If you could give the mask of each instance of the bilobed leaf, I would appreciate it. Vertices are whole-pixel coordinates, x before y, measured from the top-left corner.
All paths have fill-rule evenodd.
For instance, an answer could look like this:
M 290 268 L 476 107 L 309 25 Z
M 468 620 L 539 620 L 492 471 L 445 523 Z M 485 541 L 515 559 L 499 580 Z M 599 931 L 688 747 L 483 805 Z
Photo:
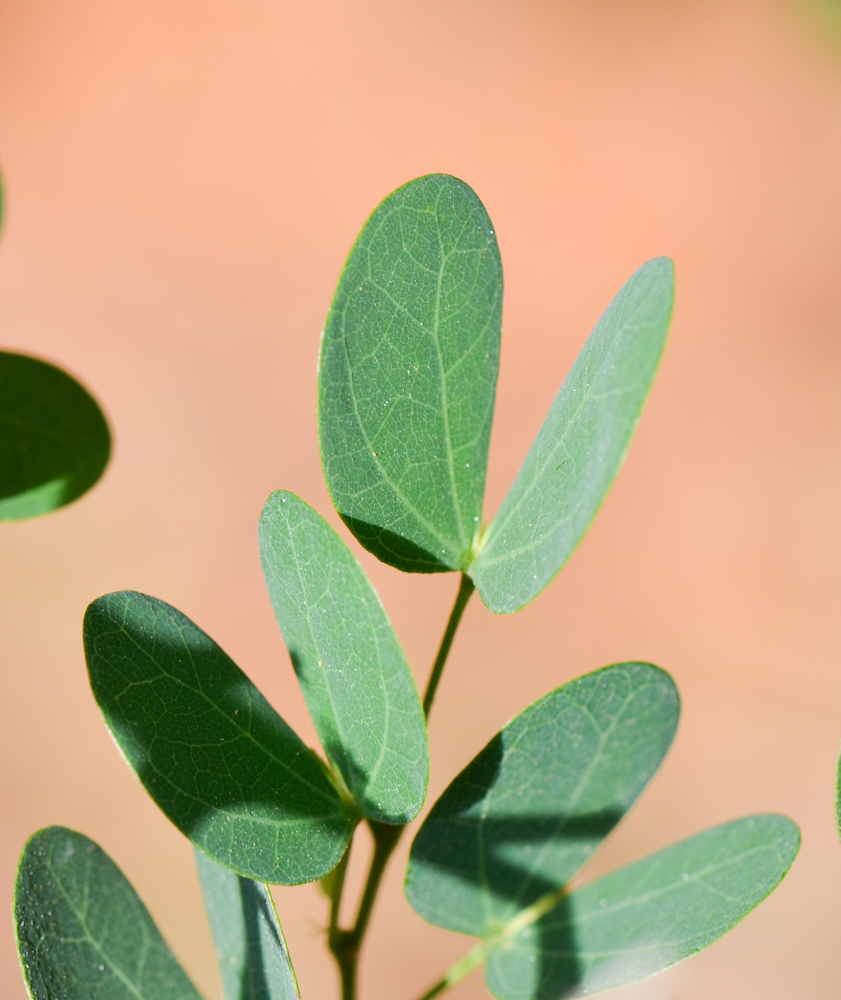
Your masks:
M 674 282 L 672 261 L 659 257 L 640 268 L 623 287 L 598 322 L 555 399 L 515 481 L 480 544 L 479 554 L 469 571 L 486 606 L 493 612 L 514 612 L 530 601 L 551 581 L 571 555 L 593 519 L 623 461 L 663 351 L 672 313 Z
M 88 392 L 67 373 L 51 364 L 30 356 L 2 351 L 0 355 L 0 521 L 34 517 L 70 503 L 89 489 L 100 477 L 107 463 L 110 451 L 110 433 L 102 411 Z
M 439 174 L 422 177 L 394 191 L 370 216 L 346 262 L 325 327 L 319 367 L 319 420 L 321 451 L 328 488 L 337 510 L 361 543 L 382 560 L 406 571 L 431 572 L 466 568 L 481 521 L 487 459 L 498 369 L 502 298 L 502 267 L 491 221 L 474 191 L 455 177 Z
M 154 800 L 173 823 L 210 857 L 244 875 L 268 883 L 296 884 L 319 879 L 339 862 L 356 819 L 326 774 L 326 768 L 272 708 L 258 690 L 216 643 L 182 614 L 162 601 L 134 592 L 120 592 L 101 597 L 87 609 L 84 626 L 85 649 L 93 692 L 116 742 Z
M 17 875 L 14 905 L 18 949 L 27 989 L 32 1000 L 201 1000 L 200 995 L 170 950 L 136 892 L 108 855 L 89 838 L 63 827 L 49 827 L 33 835 L 24 847 Z
M 225 1000 L 300 1000 L 300 995 L 285 940 L 270 893 L 265 885 L 246 878 L 219 865 L 197 850 L 196 856 L 200 879 L 219 964 Z
M 322 517 L 294 494 L 277 491 L 267 501 L 260 520 L 260 546 L 264 572 L 272 603 L 309 709 L 329 759 L 338 768 L 364 816 L 393 825 L 410 821 L 419 812 L 426 794 L 429 768 L 426 723 L 411 672 L 380 600 L 354 555 Z
M 567 883 L 629 808 L 655 772 L 672 742 L 679 715 L 679 697 L 669 674 L 648 664 L 627 663 L 610 666 L 568 683 L 533 704 L 508 724 L 452 783 L 433 808 L 416 836 L 410 855 L 406 889 L 411 906 L 427 921 L 450 929 L 480 936 L 493 934 L 536 901 Z
M 665 969 L 707 947 L 733 927 L 775 888 L 791 865 L 799 846 L 799 832 L 793 821 L 778 815 L 761 815 L 740 819 L 699 834 L 596 881 L 562 898 L 550 911 L 491 949 L 485 976 L 490 991 L 501 1000 L 550 1000 L 586 995 L 635 982 Z

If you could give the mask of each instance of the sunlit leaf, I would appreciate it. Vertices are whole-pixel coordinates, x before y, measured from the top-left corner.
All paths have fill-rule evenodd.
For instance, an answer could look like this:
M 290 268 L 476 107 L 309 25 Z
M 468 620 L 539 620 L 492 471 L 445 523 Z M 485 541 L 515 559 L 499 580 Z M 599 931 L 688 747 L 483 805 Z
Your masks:
M 201 1000 L 200 996 L 167 945 L 141 900 L 120 870 L 100 847 L 83 835 L 62 827 L 49 827 L 33 835 L 24 848 L 17 875 L 14 905 L 18 949 L 27 989 L 33 1000 Z
M 515 481 L 480 544 L 480 551 L 469 571 L 486 606 L 493 612 L 513 612 L 528 603 L 551 581 L 571 555 L 591 523 L 623 461 L 659 363 L 671 319 L 674 288 L 672 261 L 661 257 L 641 267 L 623 287 L 598 322 L 555 399 Z
M 425 797 L 429 771 L 426 725 L 413 677 L 381 602 L 363 570 L 346 545 L 320 515 L 292 493 L 276 492 L 267 501 L 260 520 L 260 546 L 265 577 L 276 615 L 310 711 L 326 752 L 341 774 L 365 816 L 387 823 L 406 823 L 419 812 Z
M 795 824 L 784 816 L 762 815 L 740 819 L 695 836 L 589 884 L 564 897 L 549 912 L 500 943 L 489 955 L 486 973 L 488 988 L 501 1000 L 545 1000 L 581 996 L 636 982 L 682 961 L 716 941 L 762 901 L 776 887 L 792 863 L 799 847 L 799 832 Z
M 407 571 L 428 572 L 466 568 L 481 521 L 487 459 L 498 369 L 502 298 L 502 268 L 492 224 L 478 197 L 466 184 L 448 175 L 429 175 L 408 183 L 386 198 L 367 221 L 345 264 L 324 331 L 319 370 L 319 412 L 321 449 L 327 483 L 336 508 L 361 543 L 384 561 Z
M 482 937 L 494 933 L 537 900 L 569 881 L 640 794 L 665 756 L 676 730 L 680 699 L 667 673 L 648 664 L 628 663 L 605 668 L 571 682 L 540 699 L 510 722 L 453 782 L 436 803 L 417 835 L 411 851 L 406 889 L 412 907 L 430 923 Z

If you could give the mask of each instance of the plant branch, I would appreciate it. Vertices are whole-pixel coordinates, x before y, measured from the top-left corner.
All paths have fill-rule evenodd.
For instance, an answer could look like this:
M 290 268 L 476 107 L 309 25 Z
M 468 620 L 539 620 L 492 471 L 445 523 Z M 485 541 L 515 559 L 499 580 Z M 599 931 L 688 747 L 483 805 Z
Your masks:
M 448 655 L 456 632 L 466 605 L 475 588 L 472 578 L 462 573 L 459 588 L 429 679 L 423 701 L 424 714 L 428 718 Z
M 357 1000 L 357 976 L 359 955 L 387 864 L 403 832 L 405 825 L 391 825 L 368 820 L 374 840 L 374 851 L 354 924 L 349 930 L 340 926 L 340 910 L 350 852 L 350 844 L 334 874 L 328 935 L 329 948 L 335 959 L 340 973 L 342 1000 Z M 424 715 L 428 716 L 456 632 L 466 605 L 475 588 L 473 582 L 466 574 L 462 574 L 458 591 L 430 675 L 423 701 Z M 423 1000 L 435 996 L 467 974 L 481 958 L 471 960 L 472 952 L 462 962 L 456 964 Z M 472 963 L 460 971 L 462 965 L 470 959 Z
M 333 879 L 330 896 L 331 900 L 330 915 L 328 930 L 328 946 L 336 961 L 340 975 L 342 1000 L 355 1000 L 355 964 L 348 952 L 347 941 L 347 932 L 339 926 L 341 903 L 352 844 L 352 838 L 339 864 L 332 875 Z

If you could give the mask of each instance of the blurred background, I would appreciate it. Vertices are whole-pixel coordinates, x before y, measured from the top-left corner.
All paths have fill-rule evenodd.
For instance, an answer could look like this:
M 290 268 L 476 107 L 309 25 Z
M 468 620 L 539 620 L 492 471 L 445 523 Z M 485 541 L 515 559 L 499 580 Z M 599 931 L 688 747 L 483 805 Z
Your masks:
M 841 982 L 841 851 L 833 814 L 834 770 L 841 729 L 841 391 L 841 3 L 785 0 L 189 0 L 0 0 L 0 157 L 8 202 L 0 250 L 0 336 L 3 346 L 44 355 L 79 375 L 105 405 L 115 433 L 115 459 L 94 493 L 49 518 L 0 526 L 0 897 L 10 900 L 16 860 L 27 836 L 45 824 L 67 824 L 98 840 L 126 871 L 200 988 L 213 1000 L 219 990 L 190 847 L 155 807 L 112 745 L 87 686 L 80 638 L 87 602 L 111 589 L 136 588 L 171 602 L 205 628 L 244 668 L 298 732 L 316 742 L 262 583 L 255 526 L 271 489 L 291 488 L 336 522 L 321 477 L 315 427 L 315 370 L 320 330 L 345 255 L 370 210 L 397 185 L 431 170 L 454 173 L 474 186 L 496 224 L 506 275 L 503 351 L 485 514 L 493 515 L 580 346 L 611 297 L 639 264 L 661 253 L 675 258 L 679 290 L 671 342 L 628 461 L 588 537 L 553 586 L 520 615 L 495 618 L 473 599 L 441 687 L 432 723 L 431 801 L 504 722 L 551 687 L 607 663 L 640 657 L 670 669 L 683 693 L 684 713 L 674 750 L 647 792 L 589 869 L 603 872 L 708 826 L 754 811 L 783 811 L 801 823 L 804 845 L 789 877 L 766 903 L 705 954 L 617 997 L 658 1000 L 837 998 Z M 469 942 L 422 924 L 402 897 L 401 871 L 407 843 L 386 885 L 363 962 L 363 1000 L 412 1000 Z M 423 684 L 457 585 L 455 576 L 406 577 L 361 553 Z M 305 999 L 336 997 L 335 973 L 322 948 L 326 905 L 313 886 L 275 893 Z M 0 994 L 10 1000 L 25 998 L 8 919 L 0 929 Z M 451 993 L 454 1000 L 486 996 L 476 974 Z

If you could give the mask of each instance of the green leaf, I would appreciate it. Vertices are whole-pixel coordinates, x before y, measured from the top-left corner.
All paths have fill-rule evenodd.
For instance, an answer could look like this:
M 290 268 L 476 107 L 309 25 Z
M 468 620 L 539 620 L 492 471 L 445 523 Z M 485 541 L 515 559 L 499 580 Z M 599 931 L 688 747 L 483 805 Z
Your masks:
M 283 933 L 278 920 L 273 900 L 266 886 L 241 876 L 215 863 L 197 850 L 196 857 L 203 893 L 219 962 L 224 1000 L 300 1000 L 300 994 Z
M 841 755 L 839 755 L 836 773 L 836 799 L 835 803 L 836 809 L 836 821 L 839 837 L 841 837 Z
M 784 816 L 762 815 L 740 819 L 695 836 L 596 881 L 562 898 L 553 909 L 491 950 L 485 978 L 491 992 L 501 1000 L 547 1000 L 580 996 L 636 982 L 682 961 L 716 941 L 764 899 L 779 883 L 792 863 L 799 847 L 799 832 L 795 824 Z
M 81 834 L 62 827 L 49 827 L 33 835 L 23 850 L 17 875 L 14 906 L 18 950 L 28 993 L 35 1000 L 202 1000 L 199 994 L 170 950 L 145 907 L 121 871 L 100 847 Z
M 658 258 L 641 267 L 624 286 L 598 322 L 555 399 L 513 485 L 479 545 L 479 552 L 470 572 L 486 606 L 493 612 L 514 612 L 525 605 L 547 586 L 567 561 L 591 523 L 623 461 L 659 363 L 671 319 L 674 287 L 673 264 L 666 258 Z
M 626 812 L 654 774 L 673 741 L 679 714 L 679 696 L 669 675 L 650 664 L 628 663 L 607 667 L 566 684 L 530 706 L 505 727 L 451 784 L 430 812 L 412 846 L 405 890 L 412 906 L 427 921 L 452 930 L 483 936 L 495 933 L 533 903 L 567 883 Z
M 429 767 L 426 724 L 412 674 L 380 600 L 356 558 L 323 518 L 294 494 L 278 491 L 267 500 L 260 521 L 260 547 L 264 573 L 273 606 L 309 709 L 329 759 L 337 767 L 365 817 L 395 825 L 411 821 L 421 808 L 426 794 Z
M 66 372 L 39 359 L 16 353 L 0 352 L 0 521 L 28 518 L 48 512 L 71 502 L 90 489 L 100 477 L 108 461 L 110 450 L 110 435 L 106 421 L 98 405 L 86 390 Z
M 210 857 L 244 875 L 269 883 L 296 884 L 319 879 L 339 862 L 356 819 L 329 779 L 325 766 L 276 713 L 250 680 L 216 644 L 184 615 L 163 602 L 133 591 L 102 596 L 87 609 L 84 626 L 85 649 L 93 692 L 117 744 L 153 799 L 172 822 Z
M 367 221 L 345 264 L 324 330 L 319 369 L 319 413 L 321 449 L 326 481 L 337 510 L 363 546 L 388 563 L 408 572 L 433 572 L 466 568 L 481 522 L 488 449 L 497 380 L 501 325 L 502 269 L 492 223 L 473 189 L 450 175 L 429 175 L 408 183 L 386 198 Z

